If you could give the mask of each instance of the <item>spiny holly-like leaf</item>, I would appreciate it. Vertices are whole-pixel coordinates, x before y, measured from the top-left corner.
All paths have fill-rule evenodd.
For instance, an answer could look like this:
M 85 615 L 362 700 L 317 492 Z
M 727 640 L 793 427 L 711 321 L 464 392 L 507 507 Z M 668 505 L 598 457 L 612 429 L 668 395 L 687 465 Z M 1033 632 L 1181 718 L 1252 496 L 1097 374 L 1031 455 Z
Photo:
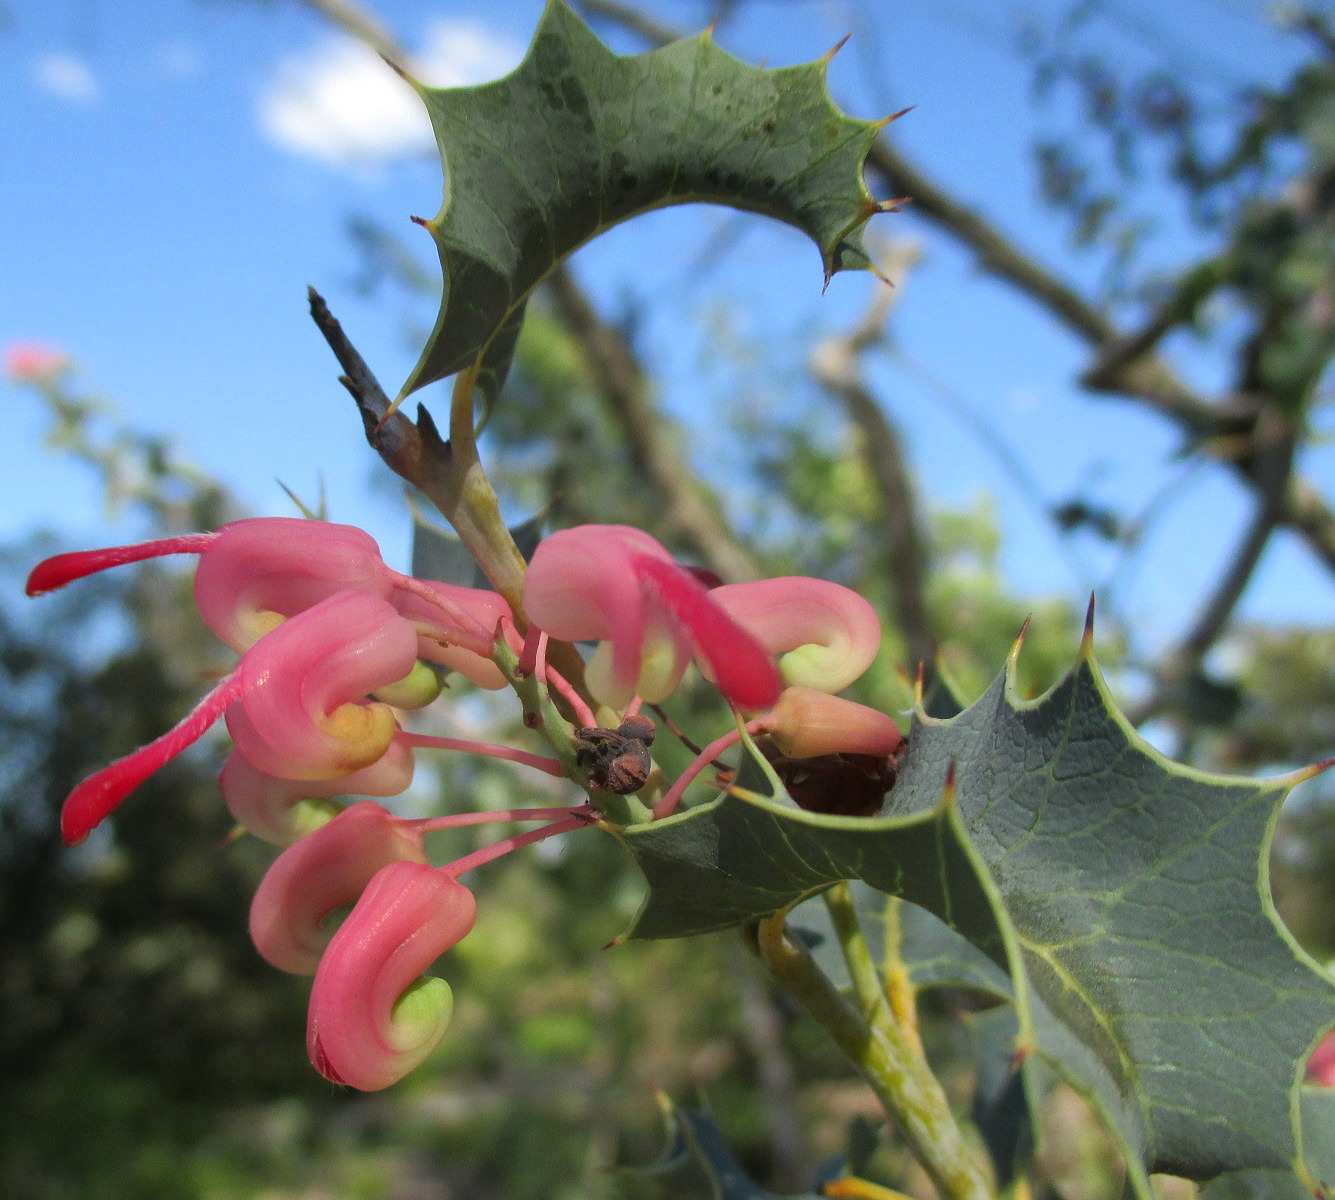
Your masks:
M 1313 1193 L 1310 1179 L 1287 1169 L 1255 1169 L 1222 1175 L 1210 1183 L 1201 1193 L 1202 1200 L 1311 1200 Z M 1306 1156 L 1312 1172 L 1318 1179 L 1329 1181 L 1335 1179 L 1335 1090 L 1324 1088 L 1303 1088 L 1301 1095 L 1301 1118 Z
M 868 195 L 862 164 L 884 121 L 856 121 L 839 112 L 825 88 L 825 60 L 771 71 L 746 65 L 717 47 L 707 33 L 643 54 L 622 57 L 609 50 L 562 0 L 549 0 L 527 56 L 510 76 L 479 86 L 436 90 L 418 86 L 433 122 L 445 173 L 444 205 L 426 225 L 437 242 L 444 279 L 440 317 L 402 393 L 476 366 L 483 395 L 494 399 L 509 366 L 525 304 L 535 285 L 559 262 L 603 230 L 641 213 L 678 203 L 711 202 L 765 214 L 801 228 L 817 244 L 827 279 L 839 270 L 868 267 L 859 229 L 881 206 Z
M 1007 970 L 1013 986 L 1021 1053 L 1045 1059 L 1093 1105 L 1125 1148 L 1135 1190 L 1149 1196 L 1147 1172 L 1158 1170 L 1205 1180 L 1226 1171 L 1266 1168 L 1304 1173 L 1297 1075 L 1321 1032 L 1335 1020 L 1335 985 L 1293 943 L 1274 912 L 1266 876 L 1266 851 L 1279 804 L 1293 779 L 1258 783 L 1218 778 L 1172 764 L 1144 743 L 1116 713 L 1093 659 L 1088 636 L 1073 671 L 1041 699 L 1023 703 L 1011 687 L 1016 658 L 978 701 L 953 719 L 916 715 L 888 814 L 870 820 L 801 812 L 759 766 L 741 770 L 734 793 L 673 818 L 624 830 L 624 839 L 651 885 L 632 935 L 670 937 L 769 915 L 839 879 L 858 878 L 931 910 Z

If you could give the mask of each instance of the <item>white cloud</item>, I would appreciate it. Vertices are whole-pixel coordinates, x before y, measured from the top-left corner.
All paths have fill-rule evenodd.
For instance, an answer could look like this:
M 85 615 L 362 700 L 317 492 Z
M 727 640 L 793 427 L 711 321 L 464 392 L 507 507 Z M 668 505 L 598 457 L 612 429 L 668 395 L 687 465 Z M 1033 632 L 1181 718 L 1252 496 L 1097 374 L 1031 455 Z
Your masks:
M 361 167 L 433 147 L 430 123 L 416 94 L 373 52 L 357 42 L 341 36 L 324 38 L 306 50 L 283 58 L 260 100 L 260 122 L 265 133 L 283 148 L 340 166 Z M 522 56 L 522 49 L 474 24 L 441 20 L 431 23 L 414 63 L 424 82 L 434 86 L 458 86 L 493 79 L 513 68 Z
M 101 99 L 101 87 L 88 65 L 81 59 L 66 52 L 51 52 L 38 57 L 33 64 L 32 77 L 39 88 L 66 101 L 84 104 L 94 103 Z

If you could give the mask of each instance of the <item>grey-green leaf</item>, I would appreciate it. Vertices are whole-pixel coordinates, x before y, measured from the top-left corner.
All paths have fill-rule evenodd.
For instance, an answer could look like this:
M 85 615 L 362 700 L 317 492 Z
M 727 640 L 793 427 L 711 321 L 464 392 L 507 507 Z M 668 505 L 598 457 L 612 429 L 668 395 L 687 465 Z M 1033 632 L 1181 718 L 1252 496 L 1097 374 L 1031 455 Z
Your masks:
M 707 33 L 642 54 L 621 57 L 607 48 L 563 0 L 550 0 L 527 55 L 513 74 L 480 86 L 444 89 L 418 88 L 433 122 L 445 175 L 443 207 L 426 225 L 437 242 L 444 277 L 439 319 L 401 395 L 465 369 L 476 369 L 482 395 L 494 399 L 508 369 L 526 301 L 537 283 L 559 262 L 603 230 L 639 214 L 670 205 L 711 202 L 764 214 L 803 229 L 817 245 L 826 279 L 838 271 L 869 266 L 860 241 L 860 227 L 881 207 L 867 193 L 862 164 L 883 122 L 849 119 L 832 103 L 825 85 L 825 60 L 776 70 L 747 66 L 718 47 Z
M 740 790 L 675 818 L 624 831 L 624 840 L 651 884 L 634 936 L 673 936 L 769 915 L 839 879 L 858 878 L 930 910 L 1008 971 L 1019 1023 L 1018 1052 L 1045 1060 L 1095 1107 L 1128 1153 L 1134 1189 L 1148 1196 L 1148 1171 L 1164 1171 L 1201 1179 L 1248 1168 L 1303 1172 L 1297 1075 L 1319 1033 L 1335 1021 L 1335 984 L 1293 944 L 1272 908 L 1264 864 L 1274 818 L 1291 781 L 1249 782 L 1210 776 L 1172 764 L 1143 742 L 1115 712 L 1086 642 L 1075 668 L 1044 697 L 1022 703 L 1010 686 L 1013 663 L 977 702 L 952 719 L 916 715 L 888 814 L 870 820 L 805 813 L 743 771 Z

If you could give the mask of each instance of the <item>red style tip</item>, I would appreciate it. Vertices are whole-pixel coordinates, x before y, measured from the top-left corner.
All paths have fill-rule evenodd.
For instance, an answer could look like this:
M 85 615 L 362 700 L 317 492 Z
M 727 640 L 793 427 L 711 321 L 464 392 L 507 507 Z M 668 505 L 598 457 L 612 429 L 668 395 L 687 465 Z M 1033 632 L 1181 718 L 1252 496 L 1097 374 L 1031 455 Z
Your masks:
M 202 553 L 217 535 L 212 533 L 200 533 L 122 546 L 60 554 L 42 561 L 30 572 L 25 589 L 27 596 L 38 596 L 58 589 L 73 581 L 113 567 L 177 553 Z
M 113 811 L 130 792 L 204 734 L 239 693 L 238 678 L 234 675 L 226 678 L 203 698 L 195 708 L 177 725 L 150 743 L 115 761 L 77 785 L 66 799 L 61 816 L 62 839 L 70 846 L 79 844 Z

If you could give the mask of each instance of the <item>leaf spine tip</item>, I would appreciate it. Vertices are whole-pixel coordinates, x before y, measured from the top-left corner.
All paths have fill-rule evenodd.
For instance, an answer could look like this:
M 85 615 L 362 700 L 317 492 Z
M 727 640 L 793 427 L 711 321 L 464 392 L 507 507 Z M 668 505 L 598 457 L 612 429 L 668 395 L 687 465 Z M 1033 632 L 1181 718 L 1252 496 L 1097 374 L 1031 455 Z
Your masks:
M 1009 662 L 1012 664 L 1017 660 L 1021 651 L 1023 643 L 1029 631 L 1032 619 L 1032 613 L 1027 615 L 1017 636 L 1014 641 L 1008 657 Z
M 1302 768 L 1281 777 L 1292 787 L 1316 777 L 1335 766 L 1335 755 Z
M 1033 1048 L 1028 1041 L 1018 1044 L 1011 1056 L 1009 1064 L 1009 1069 L 1013 1074 L 1020 1069 L 1027 1060 Z
M 828 52 L 816 61 L 822 67 L 827 66 L 847 43 L 850 39 L 852 33 L 846 33 Z
M 925 678 L 925 663 L 921 660 L 918 661 L 914 689 L 914 699 L 916 708 L 921 709 L 923 702 Z
M 878 132 L 884 129 L 914 109 L 917 105 L 910 105 L 886 116 L 881 118 L 874 123 Z
M 956 803 L 956 760 L 952 757 L 948 763 L 943 784 L 941 804 L 942 810 L 954 810 Z
M 1092 647 L 1094 630 L 1094 623 L 1096 603 L 1095 593 L 1091 591 L 1088 603 L 1081 643 L 1081 652 L 1087 654 Z

